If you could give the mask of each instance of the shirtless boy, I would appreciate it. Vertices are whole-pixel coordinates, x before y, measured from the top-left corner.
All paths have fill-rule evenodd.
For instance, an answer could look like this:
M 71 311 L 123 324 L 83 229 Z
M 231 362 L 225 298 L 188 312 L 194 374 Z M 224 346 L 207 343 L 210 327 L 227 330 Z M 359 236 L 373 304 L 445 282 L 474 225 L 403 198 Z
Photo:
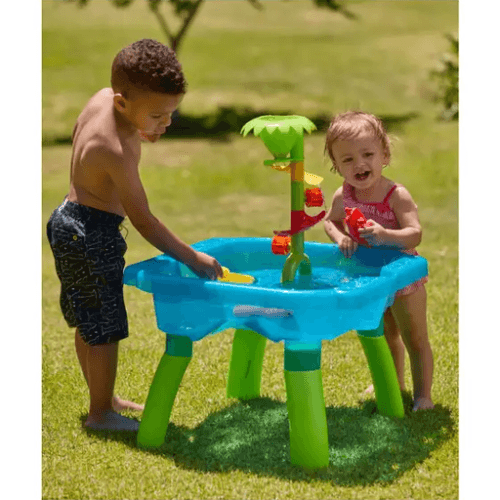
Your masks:
M 173 51 L 156 41 L 145 39 L 134 43 L 120 51 L 112 65 L 111 88 L 104 88 L 92 97 L 80 115 L 74 128 L 69 193 L 63 202 L 52 214 L 47 225 L 47 235 L 54 255 L 57 274 L 61 282 L 60 304 L 65 319 L 70 327 L 76 327 L 75 344 L 78 359 L 90 392 L 90 407 L 85 427 L 107 430 L 138 430 L 138 422 L 117 413 L 124 409 L 143 410 L 142 406 L 113 396 L 118 356 L 118 342 L 128 336 L 127 316 L 123 298 L 123 282 L 124 256 L 127 246 L 118 228 L 126 216 L 145 239 L 159 250 L 188 265 L 198 276 L 213 279 L 223 276 L 221 266 L 212 256 L 196 251 L 175 235 L 151 213 L 138 170 L 142 141 L 156 142 L 171 123 L 171 116 L 185 94 L 186 84 L 181 67 Z

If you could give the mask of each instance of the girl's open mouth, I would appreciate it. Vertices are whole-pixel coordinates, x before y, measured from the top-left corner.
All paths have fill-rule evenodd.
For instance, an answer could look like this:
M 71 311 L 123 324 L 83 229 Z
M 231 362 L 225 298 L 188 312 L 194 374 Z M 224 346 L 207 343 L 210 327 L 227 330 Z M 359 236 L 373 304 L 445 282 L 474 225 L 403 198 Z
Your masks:
M 356 174 L 355 175 L 356 180 L 361 181 L 365 180 L 370 174 L 369 170 L 364 172 Z

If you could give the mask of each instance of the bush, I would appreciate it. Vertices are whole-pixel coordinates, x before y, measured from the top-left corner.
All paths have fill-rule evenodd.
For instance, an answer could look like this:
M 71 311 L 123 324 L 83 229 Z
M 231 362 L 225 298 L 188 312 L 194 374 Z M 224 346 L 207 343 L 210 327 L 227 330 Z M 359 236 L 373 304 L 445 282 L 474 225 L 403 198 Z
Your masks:
M 459 112 L 458 109 L 458 77 L 459 67 L 458 56 L 459 46 L 458 37 L 449 34 L 445 36 L 451 42 L 451 47 L 450 52 L 445 53 L 441 60 L 441 68 L 431 71 L 431 78 L 437 80 L 439 85 L 439 93 L 436 100 L 444 105 L 444 109 L 441 114 L 441 118 L 445 120 L 457 120 Z

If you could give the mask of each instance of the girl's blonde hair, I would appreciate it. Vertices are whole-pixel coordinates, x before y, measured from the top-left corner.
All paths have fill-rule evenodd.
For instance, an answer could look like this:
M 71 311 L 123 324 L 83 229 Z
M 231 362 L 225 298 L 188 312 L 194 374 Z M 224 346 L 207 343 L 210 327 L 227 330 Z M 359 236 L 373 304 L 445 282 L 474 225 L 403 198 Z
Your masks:
M 389 163 L 391 155 L 390 146 L 390 140 L 381 120 L 377 117 L 371 114 L 359 111 L 349 111 L 334 116 L 331 122 L 326 135 L 325 150 L 328 154 L 332 162 L 332 171 L 339 172 L 332 151 L 333 144 L 338 140 L 347 140 L 355 138 L 364 133 L 372 134 L 381 141 L 382 147 Z

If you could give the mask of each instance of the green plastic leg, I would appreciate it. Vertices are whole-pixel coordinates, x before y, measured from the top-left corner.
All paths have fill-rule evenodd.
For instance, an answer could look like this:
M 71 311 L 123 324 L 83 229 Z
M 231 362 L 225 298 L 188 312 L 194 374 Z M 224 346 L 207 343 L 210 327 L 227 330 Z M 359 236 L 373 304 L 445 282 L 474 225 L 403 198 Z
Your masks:
M 267 339 L 257 333 L 250 330 L 235 330 L 230 362 L 226 392 L 228 398 L 232 397 L 245 400 L 261 396 L 260 395 L 262 368 L 264 353 Z
M 404 417 L 404 408 L 396 371 L 391 352 L 384 336 L 383 331 L 383 320 L 376 330 L 368 331 L 358 331 L 358 335 L 364 350 L 372 377 L 378 409 L 381 414 L 391 416 L 402 418 Z
M 287 404 L 290 432 L 290 457 L 293 464 L 312 469 L 316 469 L 329 466 L 328 432 L 327 427 L 325 406 L 322 383 L 322 374 L 317 362 L 321 357 L 307 352 L 291 353 L 285 348 L 285 381 L 287 396 Z M 301 359 L 289 359 L 298 355 L 305 354 Z M 307 364 L 316 369 L 307 370 Z
M 139 429 L 137 441 L 139 446 L 147 448 L 152 447 L 158 447 L 162 445 L 164 441 L 174 401 L 180 384 L 186 369 L 192 358 L 192 342 L 188 339 L 183 338 L 181 342 L 181 351 L 188 356 L 171 355 L 167 352 L 163 355 L 152 382 L 146 402 L 142 418 Z M 173 346 L 174 335 L 173 338 L 169 339 L 171 348 L 166 348 L 172 352 L 177 352 Z M 191 342 L 191 355 L 189 355 L 189 348 L 186 352 L 185 346 Z

